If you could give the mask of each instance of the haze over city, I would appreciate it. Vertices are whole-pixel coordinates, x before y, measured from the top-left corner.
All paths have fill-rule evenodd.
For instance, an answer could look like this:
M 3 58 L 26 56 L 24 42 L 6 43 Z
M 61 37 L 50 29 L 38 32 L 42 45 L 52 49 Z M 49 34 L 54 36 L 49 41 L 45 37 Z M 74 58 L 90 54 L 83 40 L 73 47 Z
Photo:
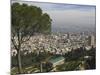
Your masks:
M 19 3 L 26 3 L 26 4 L 35 6 L 40 7 L 43 11 L 44 13 L 48 13 L 50 16 L 52 20 L 52 31 L 55 32 L 72 32 L 70 31 L 75 32 L 79 31 L 77 32 L 84 31 L 90 31 L 95 32 L 95 8 L 97 7 L 90 5 L 92 6 L 88 5 L 81 5 L 65 4 L 61 4 L 57 3 L 59 4 L 53 3 L 49 3 L 33 2 L 29 2 L 25 1 L 27 2 L 23 1 L 25 2 L 21 1 L 18 1 Z M 13 2 L 17 2 L 17 1 L 13 1 Z

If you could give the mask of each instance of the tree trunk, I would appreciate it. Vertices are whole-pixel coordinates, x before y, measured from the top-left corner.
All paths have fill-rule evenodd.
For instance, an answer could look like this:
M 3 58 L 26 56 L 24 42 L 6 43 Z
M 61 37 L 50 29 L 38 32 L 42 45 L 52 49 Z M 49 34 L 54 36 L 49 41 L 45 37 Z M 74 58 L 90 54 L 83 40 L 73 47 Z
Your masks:
M 17 58 L 18 62 L 18 68 L 19 74 L 22 74 L 23 72 L 22 68 L 21 59 L 20 50 L 18 50 L 18 55 L 17 53 L 18 60 Z
M 42 62 L 40 62 L 40 71 L 43 72 L 42 67 Z

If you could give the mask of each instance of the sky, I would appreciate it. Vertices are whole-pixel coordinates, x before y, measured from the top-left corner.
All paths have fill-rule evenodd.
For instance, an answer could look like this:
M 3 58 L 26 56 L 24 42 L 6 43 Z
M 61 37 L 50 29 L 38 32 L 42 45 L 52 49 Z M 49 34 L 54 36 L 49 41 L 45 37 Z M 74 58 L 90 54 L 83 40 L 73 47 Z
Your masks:
M 71 32 L 78 31 L 95 31 L 95 25 L 96 27 L 95 21 L 95 17 L 96 7 L 93 5 L 83 5 L 69 4 L 53 3 L 33 2 L 25 1 L 27 2 L 23 1 L 12 1 L 14 2 L 18 2 L 22 4 L 22 3 L 26 3 L 26 4 L 35 6 L 40 7 L 43 11 L 43 13 L 48 13 L 50 16 L 52 20 L 52 31 L 57 32 L 68 32 L 73 31 Z

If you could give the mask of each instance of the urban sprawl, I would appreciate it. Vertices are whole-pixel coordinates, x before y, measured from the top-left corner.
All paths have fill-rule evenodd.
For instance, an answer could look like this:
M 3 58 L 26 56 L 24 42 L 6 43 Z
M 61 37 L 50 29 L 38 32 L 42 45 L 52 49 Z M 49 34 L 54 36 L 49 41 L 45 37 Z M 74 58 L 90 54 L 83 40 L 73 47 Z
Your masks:
M 78 54 L 81 54 L 81 49 L 79 48 L 84 48 L 88 51 L 89 49 L 90 51 L 92 47 L 95 48 L 96 48 L 96 38 L 95 33 L 89 32 L 83 32 L 79 33 L 73 32 L 69 32 L 67 33 L 53 33 L 46 35 L 48 34 L 38 34 L 36 33 L 32 36 L 31 36 L 30 40 L 27 41 L 21 45 L 21 51 L 24 56 L 27 56 L 24 60 L 23 58 L 23 61 L 28 60 L 30 58 L 26 58 L 29 57 L 26 55 L 31 54 L 33 54 L 31 53 L 36 54 L 32 56 L 32 64 L 27 67 L 24 68 L 25 73 L 30 73 L 41 72 L 60 71 L 73 70 L 77 70 L 86 69 L 83 67 L 86 62 L 80 59 L 81 55 Z M 16 57 L 17 52 L 14 48 L 13 45 L 11 45 L 12 47 L 11 51 L 12 57 Z M 52 68 L 50 68 L 50 65 L 45 67 L 43 64 L 47 63 L 45 62 L 49 62 L 52 63 Z M 88 57 L 90 61 L 91 54 L 89 55 L 85 55 L 84 58 L 88 59 Z M 79 50 L 79 52 L 80 53 L 74 55 L 73 51 L 76 51 L 74 50 Z M 16 66 L 14 66 L 13 65 L 12 70 L 15 70 L 14 73 L 17 73 L 15 72 L 16 70 Z M 46 59 L 41 61 L 42 57 L 44 55 L 44 58 L 42 59 Z M 38 59 L 38 56 L 40 56 L 40 59 Z M 64 64 L 64 66 L 58 66 L 61 65 Z M 16 40 L 18 39 L 16 38 L 15 38 Z M 75 57 L 78 56 L 80 57 Z M 77 59 L 72 59 L 75 58 Z M 67 67 L 70 66 L 72 67 Z M 75 52 L 77 53 L 77 51 Z M 71 54 L 72 51 L 72 55 Z M 43 53 L 47 53 L 45 54 Z M 42 56 L 41 54 L 43 54 Z M 34 57 L 34 61 L 33 59 Z M 87 63 L 86 65 L 88 65 Z M 71 68 L 73 69 L 70 69 Z
M 92 33 L 87 33 L 81 32 L 83 33 L 76 33 L 78 34 L 74 33 L 62 33 L 64 34 L 60 33 L 52 33 L 51 35 L 37 34 L 36 34 L 30 38 L 30 40 L 24 43 L 21 48 L 22 48 L 21 51 L 27 51 L 23 53 L 25 54 L 32 53 L 32 52 L 36 52 L 38 55 L 40 51 L 41 52 L 45 52 L 43 51 L 49 52 L 55 54 L 59 54 L 63 55 L 67 52 L 70 52 L 73 48 L 73 50 L 84 46 L 87 50 L 91 48 L 92 46 L 95 47 L 96 43 L 96 39 L 94 34 Z M 12 56 L 16 56 L 17 52 L 14 48 L 12 44 Z

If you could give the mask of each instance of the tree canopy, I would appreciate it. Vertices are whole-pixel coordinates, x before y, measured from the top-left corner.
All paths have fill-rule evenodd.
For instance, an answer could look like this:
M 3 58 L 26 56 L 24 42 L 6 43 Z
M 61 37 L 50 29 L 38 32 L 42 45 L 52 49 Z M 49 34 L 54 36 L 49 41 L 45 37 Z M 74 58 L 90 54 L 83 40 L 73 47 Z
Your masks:
M 13 3 L 12 6 L 12 13 L 11 11 L 12 19 L 12 32 L 17 34 L 18 33 L 19 33 L 24 36 L 26 36 L 28 34 L 29 35 L 33 35 L 33 33 L 36 33 L 34 32 L 39 33 L 47 33 L 51 31 L 51 20 L 50 16 L 46 13 L 43 13 L 40 7 L 32 6 L 30 6 L 26 4 Z

